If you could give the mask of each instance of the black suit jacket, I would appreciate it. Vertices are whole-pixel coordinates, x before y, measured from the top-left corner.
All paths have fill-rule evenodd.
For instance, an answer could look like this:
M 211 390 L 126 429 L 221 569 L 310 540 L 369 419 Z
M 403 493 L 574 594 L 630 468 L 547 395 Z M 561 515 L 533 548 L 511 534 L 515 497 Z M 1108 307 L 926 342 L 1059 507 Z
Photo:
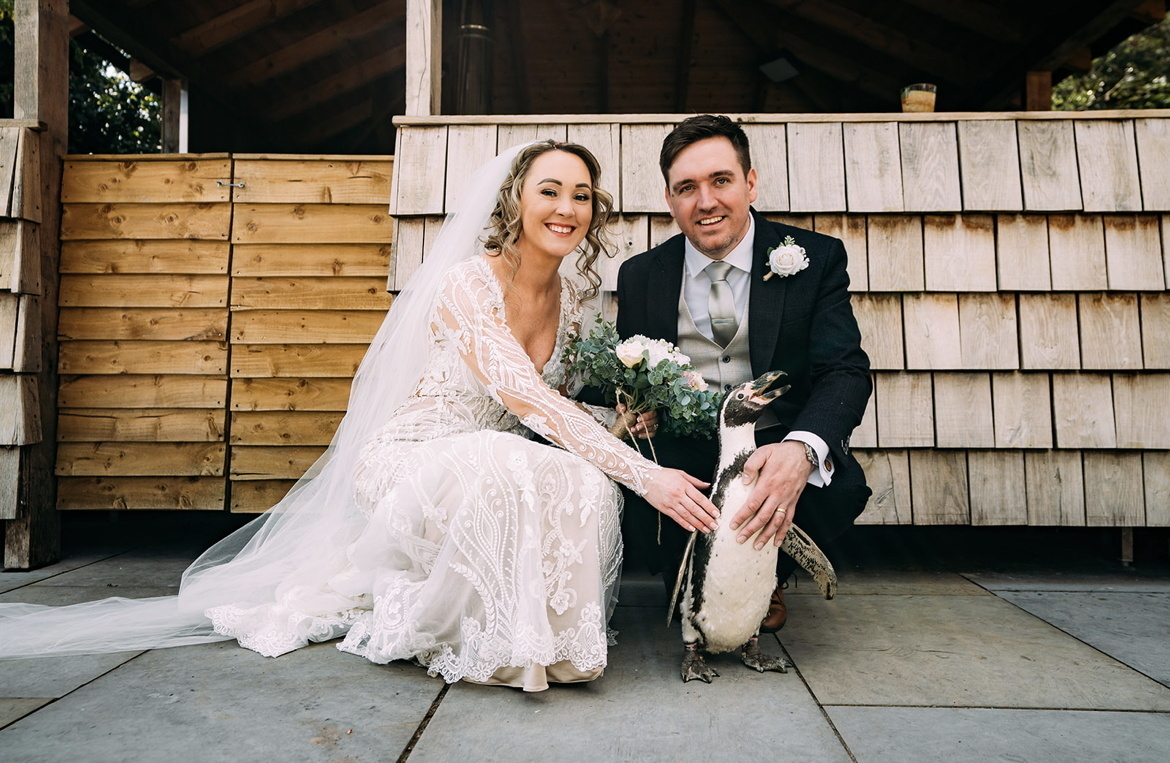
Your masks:
M 772 404 L 784 429 L 814 432 L 827 443 L 840 464 L 854 461 L 848 446 L 849 435 L 861 421 L 872 386 L 867 355 L 860 346 L 860 333 L 850 305 L 845 247 L 839 239 L 790 226 L 769 222 L 753 210 L 755 234 L 748 312 L 751 366 L 756 377 L 770 370 L 785 370 L 791 389 Z M 617 330 L 623 338 L 638 334 L 678 343 L 678 307 L 684 272 L 684 238 L 681 234 L 623 264 L 619 272 Z M 787 235 L 806 250 L 809 267 L 788 277 L 762 278 L 769 271 L 767 252 L 781 243 Z

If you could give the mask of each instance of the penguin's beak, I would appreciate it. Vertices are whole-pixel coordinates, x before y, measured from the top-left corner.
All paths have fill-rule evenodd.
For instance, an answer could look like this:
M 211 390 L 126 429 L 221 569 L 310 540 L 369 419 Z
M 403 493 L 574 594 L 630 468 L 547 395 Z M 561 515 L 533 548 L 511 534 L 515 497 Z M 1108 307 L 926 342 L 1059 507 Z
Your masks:
M 788 375 L 782 371 L 772 371 L 761 376 L 751 382 L 748 388 L 749 399 L 754 403 L 763 407 L 785 393 L 790 389 L 790 385 L 779 386 L 779 381 Z

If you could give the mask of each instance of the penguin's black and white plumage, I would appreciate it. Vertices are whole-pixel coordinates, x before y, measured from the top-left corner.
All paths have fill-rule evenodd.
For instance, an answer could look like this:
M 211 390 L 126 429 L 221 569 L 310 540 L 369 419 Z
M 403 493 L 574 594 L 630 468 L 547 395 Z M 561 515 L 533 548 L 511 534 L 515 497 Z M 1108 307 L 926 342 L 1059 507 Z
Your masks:
M 728 394 L 721 409 L 719 423 L 719 461 L 713 481 L 712 501 L 720 511 L 715 531 L 694 535 L 679 576 L 686 575 L 681 597 L 682 631 L 686 651 L 681 672 L 684 682 L 697 678 L 708 682 L 718 673 L 704 664 L 699 652 L 720 653 L 740 648 L 744 663 L 760 671 L 771 670 L 785 672 L 788 665 L 783 659 L 760 654 L 757 640 L 759 625 L 766 614 L 771 595 L 776 586 L 777 552 L 782 549 L 813 575 L 826 598 L 834 597 L 837 579 L 830 563 L 806 534 L 793 524 L 780 548 L 770 543 L 758 551 L 751 540 L 741 544 L 729 524 L 746 500 L 753 487 L 742 480 L 743 467 L 756 448 L 754 425 L 769 403 L 789 389 L 777 384 L 785 374 L 776 370 L 737 387 Z

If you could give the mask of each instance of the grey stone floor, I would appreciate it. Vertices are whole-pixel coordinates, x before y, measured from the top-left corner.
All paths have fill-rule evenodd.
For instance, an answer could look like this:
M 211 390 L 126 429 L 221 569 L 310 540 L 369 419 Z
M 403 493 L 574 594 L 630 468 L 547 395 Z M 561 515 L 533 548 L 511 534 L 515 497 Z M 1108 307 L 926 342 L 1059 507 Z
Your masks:
M 505 688 L 443 683 L 410 664 L 373 665 L 323 643 L 271 661 L 229 643 L 109 655 L 0 662 L 0 761 L 394 761 L 672 761 L 676 760 L 919 761 L 1170 761 L 1170 577 L 1166 533 L 1147 532 L 1135 565 L 1120 565 L 1108 531 L 994 531 L 978 528 L 859 528 L 832 553 L 841 577 L 839 597 L 825 602 L 806 578 L 788 589 L 791 620 L 767 650 L 788 655 L 796 666 L 786 674 L 756 674 L 728 655 L 713 658 L 720 675 L 711 685 L 678 680 L 679 632 L 665 626 L 660 581 L 628 572 L 614 625 L 620 633 L 603 678 L 531 695 Z M 174 592 L 180 572 L 207 542 L 206 532 L 144 532 L 98 523 L 74 528 L 63 562 L 34 572 L 0 572 L 0 601 L 66 603 L 114 595 L 151 596 Z

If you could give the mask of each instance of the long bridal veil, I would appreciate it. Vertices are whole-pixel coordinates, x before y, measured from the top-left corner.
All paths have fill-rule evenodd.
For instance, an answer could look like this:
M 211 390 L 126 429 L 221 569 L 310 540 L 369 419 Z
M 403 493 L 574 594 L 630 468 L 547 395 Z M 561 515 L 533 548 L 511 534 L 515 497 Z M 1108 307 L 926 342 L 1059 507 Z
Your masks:
M 426 260 L 394 302 L 354 377 L 348 409 L 328 449 L 278 505 L 207 550 L 184 572 L 178 595 L 138 600 L 114 598 L 62 607 L 0 603 L 0 659 L 136 650 L 214 642 L 229 638 L 214 632 L 204 611 L 223 604 L 256 605 L 274 601 L 287 588 L 326 580 L 344 560 L 345 550 L 366 524 L 352 494 L 352 473 L 364 443 L 409 395 L 424 366 L 428 350 L 428 324 L 443 276 L 453 265 L 482 251 L 482 241 L 499 189 L 524 144 L 507 150 L 481 167 L 463 187 L 457 213 L 447 219 Z

